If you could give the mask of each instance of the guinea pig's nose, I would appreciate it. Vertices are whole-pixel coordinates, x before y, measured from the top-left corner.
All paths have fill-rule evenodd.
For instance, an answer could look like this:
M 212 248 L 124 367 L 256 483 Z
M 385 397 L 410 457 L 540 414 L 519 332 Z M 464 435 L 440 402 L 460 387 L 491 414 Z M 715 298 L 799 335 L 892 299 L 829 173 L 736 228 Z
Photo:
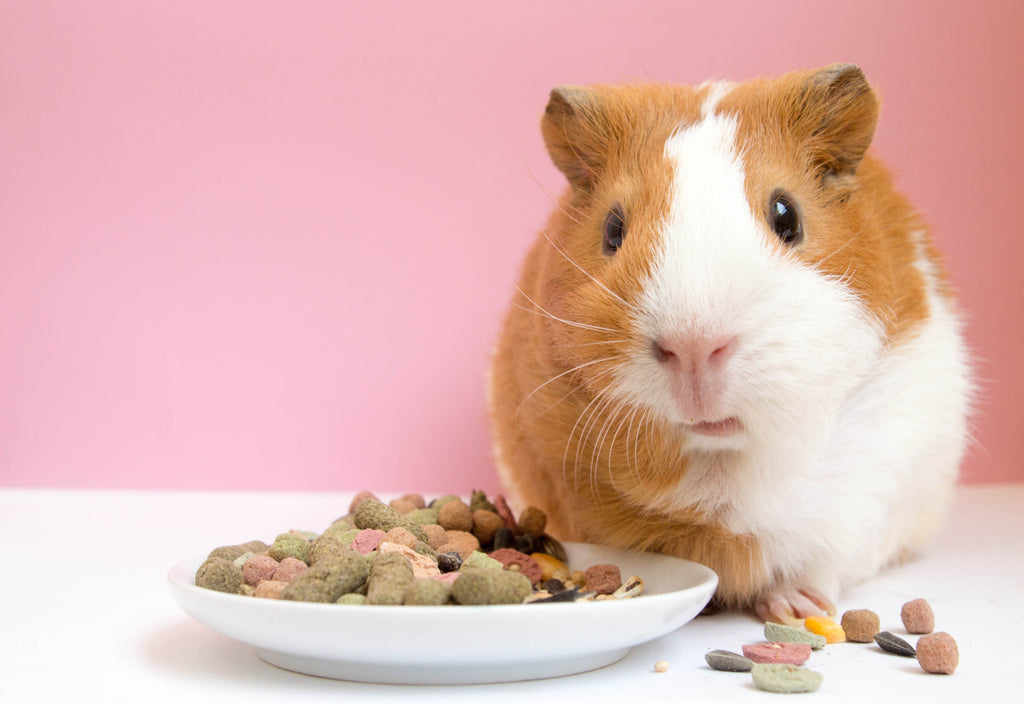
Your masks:
M 663 364 L 680 367 L 682 371 L 696 374 L 722 367 L 731 356 L 737 344 L 737 336 L 697 337 L 660 338 L 652 341 L 652 351 L 656 359 Z

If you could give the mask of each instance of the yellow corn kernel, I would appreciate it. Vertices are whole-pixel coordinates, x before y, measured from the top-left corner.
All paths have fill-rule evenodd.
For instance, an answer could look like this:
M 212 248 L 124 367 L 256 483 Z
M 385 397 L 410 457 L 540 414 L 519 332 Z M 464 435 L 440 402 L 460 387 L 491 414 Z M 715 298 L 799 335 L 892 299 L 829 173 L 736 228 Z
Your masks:
M 846 636 L 842 626 L 827 616 L 811 616 L 806 619 L 804 624 L 806 629 L 811 632 L 825 637 L 826 643 L 830 644 L 843 642 L 846 641 Z
M 567 565 L 561 561 L 551 556 L 544 553 L 535 552 L 530 555 L 540 566 L 542 572 L 541 577 L 542 581 L 546 581 L 553 578 L 559 579 L 563 582 L 569 578 L 569 571 Z

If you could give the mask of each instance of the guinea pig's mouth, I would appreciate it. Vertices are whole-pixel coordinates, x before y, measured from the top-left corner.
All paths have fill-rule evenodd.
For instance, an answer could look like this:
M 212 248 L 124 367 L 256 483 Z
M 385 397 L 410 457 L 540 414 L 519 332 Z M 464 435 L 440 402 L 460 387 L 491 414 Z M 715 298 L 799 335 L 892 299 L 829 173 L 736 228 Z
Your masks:
M 687 429 L 691 432 L 701 435 L 712 437 L 728 437 L 737 434 L 742 431 L 743 426 L 739 419 L 735 417 L 730 417 L 725 419 L 716 421 L 704 421 L 697 423 L 685 424 Z

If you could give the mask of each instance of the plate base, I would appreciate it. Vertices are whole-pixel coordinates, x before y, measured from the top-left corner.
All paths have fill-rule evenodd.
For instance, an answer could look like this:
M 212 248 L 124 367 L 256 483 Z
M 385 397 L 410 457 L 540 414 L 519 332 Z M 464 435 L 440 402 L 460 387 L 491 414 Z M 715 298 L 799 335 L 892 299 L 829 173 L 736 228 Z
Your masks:
M 629 652 L 629 648 L 554 659 L 516 663 L 452 663 L 427 665 L 419 664 L 364 662 L 307 657 L 276 651 L 256 648 L 256 653 L 261 659 L 275 666 L 295 672 L 327 678 L 367 683 L 441 685 L 498 683 L 549 678 L 587 672 L 618 662 Z

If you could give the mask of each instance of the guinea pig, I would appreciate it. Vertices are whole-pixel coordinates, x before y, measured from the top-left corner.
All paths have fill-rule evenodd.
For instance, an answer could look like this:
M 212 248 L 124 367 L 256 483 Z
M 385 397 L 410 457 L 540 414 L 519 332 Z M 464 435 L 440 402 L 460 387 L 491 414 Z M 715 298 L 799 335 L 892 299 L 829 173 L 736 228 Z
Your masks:
M 720 576 L 715 600 L 722 608 L 753 609 L 763 619 L 789 623 L 812 614 L 831 613 L 842 589 L 914 554 L 934 536 L 948 511 L 967 439 L 972 383 L 961 312 L 928 228 L 869 149 L 879 115 L 879 100 L 858 66 L 841 64 L 741 83 L 711 82 L 695 87 L 663 85 L 554 88 L 540 126 L 550 156 L 569 186 L 528 252 L 490 364 L 489 401 L 499 474 L 512 504 L 537 506 L 549 513 L 549 533 L 565 539 L 665 553 L 706 564 Z

